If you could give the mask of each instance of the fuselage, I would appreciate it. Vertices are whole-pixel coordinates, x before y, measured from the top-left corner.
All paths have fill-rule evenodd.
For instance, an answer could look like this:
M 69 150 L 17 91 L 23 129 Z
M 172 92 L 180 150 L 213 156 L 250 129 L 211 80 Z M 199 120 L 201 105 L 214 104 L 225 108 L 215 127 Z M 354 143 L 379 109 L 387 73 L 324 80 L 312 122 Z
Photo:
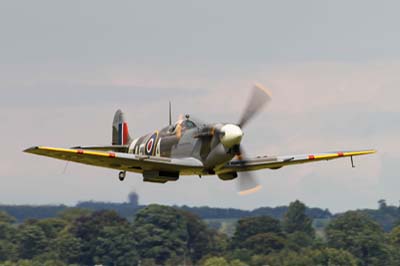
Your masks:
M 218 167 L 223 165 L 231 160 L 235 155 L 242 136 L 240 129 L 237 126 L 229 124 L 207 124 L 196 123 L 189 119 L 182 119 L 174 124 L 135 139 L 131 141 L 128 152 L 138 155 L 152 156 L 168 158 L 196 158 L 204 164 L 203 174 L 213 174 Z

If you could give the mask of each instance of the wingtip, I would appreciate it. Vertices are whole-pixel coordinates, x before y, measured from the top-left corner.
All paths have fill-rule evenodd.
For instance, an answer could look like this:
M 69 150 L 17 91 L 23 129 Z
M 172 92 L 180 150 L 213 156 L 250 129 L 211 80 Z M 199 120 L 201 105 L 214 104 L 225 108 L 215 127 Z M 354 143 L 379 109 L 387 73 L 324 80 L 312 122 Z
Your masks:
M 342 153 L 346 156 L 352 156 L 367 155 L 377 153 L 377 150 L 373 149 L 363 149 L 365 150 L 351 151 Z
M 32 152 L 39 149 L 39 146 L 34 146 L 29 148 L 28 148 L 24 150 L 23 151 L 23 152 L 28 153 L 34 153 Z

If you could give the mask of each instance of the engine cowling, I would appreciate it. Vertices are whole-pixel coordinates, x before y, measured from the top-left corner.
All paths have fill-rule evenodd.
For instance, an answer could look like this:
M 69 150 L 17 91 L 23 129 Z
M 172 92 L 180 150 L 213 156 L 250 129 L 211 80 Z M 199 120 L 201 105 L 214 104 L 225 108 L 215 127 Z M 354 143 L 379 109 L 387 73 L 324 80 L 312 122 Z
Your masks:
M 208 155 L 203 165 L 207 168 L 213 168 L 217 166 L 225 163 L 229 161 L 233 158 L 234 154 L 233 154 L 228 150 L 226 149 L 222 143 L 220 143 L 212 149 Z

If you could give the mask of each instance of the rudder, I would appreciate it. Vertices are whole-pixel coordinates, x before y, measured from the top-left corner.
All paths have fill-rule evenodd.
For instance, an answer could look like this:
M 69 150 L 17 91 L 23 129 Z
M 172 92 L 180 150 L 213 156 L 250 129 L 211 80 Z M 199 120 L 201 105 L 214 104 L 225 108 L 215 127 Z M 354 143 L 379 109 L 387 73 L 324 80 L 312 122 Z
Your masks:
M 117 110 L 114 116 L 112 130 L 112 145 L 127 145 L 131 140 L 128 129 L 128 124 L 125 119 L 125 117 L 122 111 L 121 110 Z

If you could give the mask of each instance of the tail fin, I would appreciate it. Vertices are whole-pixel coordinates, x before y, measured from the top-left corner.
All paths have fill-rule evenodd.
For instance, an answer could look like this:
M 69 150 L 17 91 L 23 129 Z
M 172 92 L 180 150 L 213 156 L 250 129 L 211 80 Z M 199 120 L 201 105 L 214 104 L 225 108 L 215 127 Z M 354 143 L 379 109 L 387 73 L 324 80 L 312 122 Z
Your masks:
M 113 122 L 112 133 L 112 145 L 126 145 L 131 141 L 131 137 L 129 135 L 128 129 L 128 125 L 125 119 L 125 117 L 122 111 L 121 110 L 117 110 L 114 116 Z

